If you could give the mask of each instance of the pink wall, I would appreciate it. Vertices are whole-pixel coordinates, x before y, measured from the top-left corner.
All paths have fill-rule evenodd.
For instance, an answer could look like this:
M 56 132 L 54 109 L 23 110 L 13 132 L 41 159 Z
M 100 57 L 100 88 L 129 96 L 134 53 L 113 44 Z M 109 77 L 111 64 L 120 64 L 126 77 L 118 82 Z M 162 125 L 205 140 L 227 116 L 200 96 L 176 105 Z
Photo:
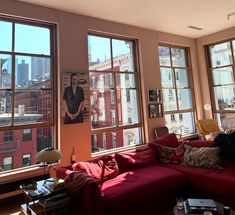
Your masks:
M 62 104 L 61 99 L 62 91 L 60 86 L 61 82 L 60 78 L 62 73 L 71 71 L 84 72 L 88 72 L 88 64 L 87 35 L 89 31 L 109 33 L 113 35 L 118 35 L 138 39 L 142 98 L 143 104 L 142 108 L 144 129 L 146 134 L 146 142 L 153 137 L 153 129 L 157 126 L 164 124 L 164 118 L 159 118 L 149 119 L 147 107 L 147 89 L 161 87 L 157 47 L 158 42 L 162 42 L 180 45 L 190 48 L 190 57 L 192 65 L 192 72 L 194 87 L 196 93 L 195 98 L 197 104 L 196 109 L 198 115 L 203 116 L 202 104 L 207 99 L 202 95 L 201 86 L 208 86 L 202 85 L 205 69 L 201 67 L 201 63 L 203 56 L 201 52 L 201 45 L 205 40 L 204 38 L 197 40 L 171 34 L 143 29 L 135 27 L 83 16 L 68 13 L 56 10 L 11 0 L 1 0 L 0 13 L 46 21 L 53 22 L 58 24 L 57 34 L 58 38 L 58 111 L 59 130 L 58 131 L 58 142 L 63 155 L 61 166 L 70 163 L 70 158 L 72 151 L 73 146 L 77 160 L 86 160 L 91 158 L 91 137 L 90 122 L 86 122 L 81 124 L 64 125 L 61 120 L 60 116 Z M 10 176 L 1 176 L 0 181 L 11 179 L 25 176 L 21 174 Z M 36 169 L 34 173 L 35 174 L 41 170 Z M 196 53 L 196 49 L 199 50 L 199 54 Z M 23 174 L 31 174 L 27 172 Z M 198 59 L 200 63 L 199 66 Z

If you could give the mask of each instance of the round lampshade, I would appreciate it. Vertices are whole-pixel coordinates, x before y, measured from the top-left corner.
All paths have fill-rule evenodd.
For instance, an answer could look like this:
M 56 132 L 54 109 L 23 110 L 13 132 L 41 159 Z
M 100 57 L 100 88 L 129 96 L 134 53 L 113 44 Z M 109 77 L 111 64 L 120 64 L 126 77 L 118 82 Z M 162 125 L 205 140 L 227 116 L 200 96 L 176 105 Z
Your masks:
M 62 158 L 62 156 L 61 152 L 55 149 L 50 147 L 51 148 L 46 148 L 37 153 L 35 158 L 37 162 L 51 163 L 55 163 L 56 162 L 60 159 Z

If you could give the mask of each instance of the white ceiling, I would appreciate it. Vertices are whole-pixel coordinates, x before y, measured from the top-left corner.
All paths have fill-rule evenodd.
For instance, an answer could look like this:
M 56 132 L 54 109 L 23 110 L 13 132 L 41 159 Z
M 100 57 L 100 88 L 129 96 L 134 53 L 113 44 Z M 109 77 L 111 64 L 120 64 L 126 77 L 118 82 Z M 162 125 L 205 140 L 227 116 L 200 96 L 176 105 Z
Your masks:
M 147 29 L 161 31 L 176 34 L 193 38 L 197 38 L 202 36 L 222 30 L 230 27 L 235 26 L 235 15 L 231 16 L 229 20 L 227 19 L 227 15 L 235 11 L 235 0 L 18 0 L 20 1 L 39 5 L 74 13 L 103 19 L 140 27 Z M 191 25 L 204 29 L 200 31 L 188 28 Z

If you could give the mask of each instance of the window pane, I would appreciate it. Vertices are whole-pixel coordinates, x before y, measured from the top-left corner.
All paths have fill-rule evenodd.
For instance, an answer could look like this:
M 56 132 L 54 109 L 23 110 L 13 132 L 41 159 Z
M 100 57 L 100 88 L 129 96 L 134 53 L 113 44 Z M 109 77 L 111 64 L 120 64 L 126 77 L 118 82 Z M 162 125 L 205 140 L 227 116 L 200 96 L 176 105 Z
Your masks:
M 234 85 L 232 86 L 214 87 L 214 92 L 215 100 L 216 110 L 235 110 L 235 90 Z
M 162 90 L 163 92 L 163 99 L 164 111 L 178 110 L 177 109 L 176 97 L 175 90 L 173 89 L 164 89 Z
M 170 55 L 170 49 L 167 47 L 159 46 L 158 51 L 159 49 L 159 62 L 161 66 L 171 66 Z
M 173 80 L 173 70 L 170 68 L 160 68 L 161 74 L 161 79 L 162 87 L 165 88 L 173 88 L 174 85 Z
M 233 113 L 217 113 L 215 114 L 216 118 L 216 119 L 220 127 L 221 127 L 225 130 L 231 128 L 235 128 L 235 114 Z
M 232 64 L 232 56 L 231 51 L 230 42 L 227 42 L 219 44 L 212 46 L 210 46 L 210 53 L 211 63 L 212 68 L 228 65 Z
M 133 46 L 132 42 L 128 41 L 114 39 L 112 40 L 113 58 L 113 70 L 118 71 L 134 71 L 133 58 Z
M 35 54 L 39 54 L 50 55 L 50 32 L 48 28 L 33 26 L 22 24 L 16 24 L 15 27 L 15 52 L 26 53 Z
M 17 91 L 15 94 L 15 110 L 14 123 L 18 125 L 19 124 L 30 124 L 40 122 L 48 122 L 52 121 L 53 114 L 52 109 L 53 105 L 52 104 L 52 96 L 51 91 L 45 91 Z
M 212 72 L 213 80 L 213 84 L 214 86 L 230 84 L 234 84 L 234 80 L 232 67 L 223 67 L 225 68 L 213 69 Z
M 136 85 L 135 74 L 116 74 L 116 84 L 117 88 L 121 88 L 123 89 L 130 88 L 136 88 Z
M 3 157 L 3 162 L 2 162 L 3 164 L 2 169 L 0 166 L 0 171 L 4 171 L 11 170 L 13 168 L 13 164 L 12 157 L 6 157 L 4 159 Z
M 3 21 L 0 21 L 0 30 L 1 34 L 0 45 L 0 51 L 12 51 L 12 23 Z
M 10 157 L 11 155 L 12 159 L 12 166 L 15 168 L 20 168 L 26 165 L 26 163 L 22 162 L 22 158 L 24 161 L 24 155 L 26 155 L 29 159 L 27 161 L 27 165 L 30 160 L 31 164 L 36 164 L 35 157 L 36 153 L 45 148 L 54 146 L 54 140 L 53 127 L 46 127 L 42 128 L 31 128 L 32 136 L 31 140 L 24 141 L 23 136 L 23 130 L 12 130 L 13 136 L 11 141 L 7 143 L 3 143 L 4 132 L 0 132 L 0 169 L 2 169 L 5 171 L 10 169 L 12 168 L 4 168 L 3 161 L 6 154 Z
M 175 69 L 176 82 L 177 88 L 189 88 L 189 83 L 188 74 L 187 70 L 183 69 Z
M 16 82 L 15 84 L 17 89 L 21 88 L 40 89 L 51 88 L 51 75 L 50 62 L 50 58 L 35 57 L 23 56 L 16 56 L 16 66 L 15 64 L 16 72 Z
M 31 164 L 31 154 L 24 154 L 22 157 L 22 166 L 30 166 Z
M 11 125 L 12 115 L 11 104 L 12 106 L 12 93 L 8 91 L 0 90 L 0 127 L 5 127 L 3 126 Z
M 190 89 L 179 89 L 177 90 L 178 98 L 179 110 L 191 109 L 192 108 L 192 104 L 191 91 Z
M 92 135 L 91 139 L 92 143 L 92 152 L 98 152 L 106 150 L 110 150 L 116 148 L 126 147 L 131 146 L 138 145 L 142 144 L 141 139 L 142 141 L 141 128 L 137 127 L 139 128 L 133 128 L 129 129 L 119 130 L 116 132 L 106 132 L 93 135 Z M 105 140 L 105 145 L 104 142 L 104 138 Z
M 178 67 L 185 67 L 187 66 L 186 63 L 187 62 L 185 56 L 185 50 L 183 49 L 175 48 L 171 48 L 172 60 L 172 62 L 173 66 Z
M 165 123 L 168 128 L 170 132 L 178 134 L 185 135 L 195 132 L 194 125 L 194 119 L 193 112 L 186 112 L 184 113 L 170 114 L 166 114 L 165 117 Z
M 11 80 L 12 76 L 11 78 L 12 70 L 11 66 L 12 60 L 11 55 L 0 54 L 0 67 L 1 65 L 0 72 L 0 89 L 11 89 Z
M 111 65 L 111 56 L 110 43 L 110 39 L 96 36 L 90 36 L 89 34 L 88 39 L 88 52 L 89 66 L 89 70 L 98 70 L 100 71 L 109 70 L 112 68 Z

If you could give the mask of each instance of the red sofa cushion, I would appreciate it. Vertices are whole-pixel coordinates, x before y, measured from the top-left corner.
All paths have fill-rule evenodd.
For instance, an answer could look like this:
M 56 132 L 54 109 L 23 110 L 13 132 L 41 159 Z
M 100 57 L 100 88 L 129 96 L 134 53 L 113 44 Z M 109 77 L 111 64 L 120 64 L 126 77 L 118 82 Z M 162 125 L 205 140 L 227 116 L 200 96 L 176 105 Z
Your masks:
M 90 161 L 78 162 L 74 164 L 73 165 L 72 167 L 73 171 L 81 171 L 86 173 L 91 176 L 95 179 L 97 183 L 102 183 L 102 182 L 110 179 L 116 177 L 119 173 L 118 165 L 113 156 L 109 155 L 107 155 L 100 158 L 91 160 Z
M 115 158 L 118 164 L 120 174 L 121 173 L 126 172 L 132 170 L 149 164 L 155 162 L 155 152 L 154 150 L 149 148 L 144 148 L 146 149 L 140 149 L 117 153 L 115 154 Z
M 168 147 L 172 147 L 174 148 L 178 146 L 179 144 L 178 140 L 175 134 L 174 133 L 171 133 L 167 134 L 157 139 L 155 139 L 149 143 L 148 144 L 149 148 L 155 149 L 155 150 L 157 149 L 157 145 L 167 146 Z
M 215 141 L 201 140 L 196 140 L 192 141 L 188 141 L 186 144 L 192 147 L 198 147 L 196 148 L 203 147 L 213 147 L 215 143 L 213 142 Z
M 161 197 L 164 193 L 172 191 L 180 187 L 184 182 L 184 178 L 183 174 L 177 171 L 164 167 L 160 166 L 157 164 L 152 164 L 142 168 L 141 168 L 121 174 L 114 178 L 105 182 L 102 187 L 103 196 L 105 207 L 113 208 L 126 207 L 130 207 L 131 205 L 135 205 L 143 201 L 147 201 L 154 197 Z

